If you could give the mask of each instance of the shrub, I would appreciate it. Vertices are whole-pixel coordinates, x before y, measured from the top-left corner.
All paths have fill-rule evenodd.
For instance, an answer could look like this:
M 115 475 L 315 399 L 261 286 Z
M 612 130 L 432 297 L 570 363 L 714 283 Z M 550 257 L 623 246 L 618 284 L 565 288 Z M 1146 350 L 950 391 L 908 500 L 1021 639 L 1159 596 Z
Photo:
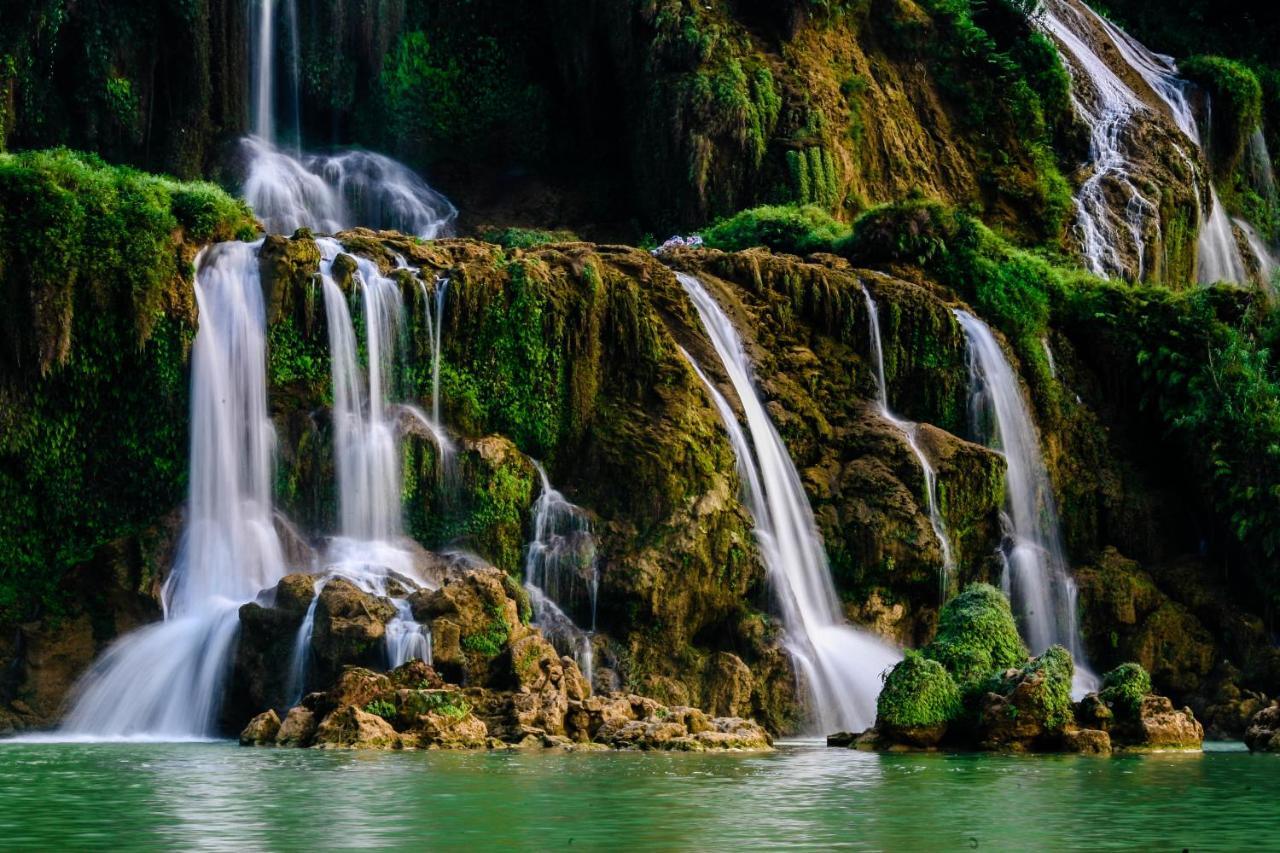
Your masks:
M 510 249 L 526 249 L 549 243 L 566 242 L 574 242 L 580 239 L 575 233 L 565 230 L 554 231 L 513 227 L 504 228 L 481 228 L 477 235 L 479 239 Z
M 939 663 L 913 651 L 908 651 L 903 659 L 889 672 L 877 701 L 877 725 L 899 728 L 925 727 L 948 723 L 959 715 L 962 707 L 960 693 L 950 673 Z
M 1263 92 L 1258 76 L 1246 65 L 1223 57 L 1200 55 L 1179 62 L 1179 70 L 1184 76 L 1200 85 L 1209 93 L 1212 109 L 1212 121 L 1206 147 L 1212 156 L 1218 180 L 1226 180 L 1239 163 L 1249 137 L 1261 125 Z
M 464 637 L 461 644 L 466 651 L 471 651 L 486 657 L 495 657 L 500 653 L 509 639 L 511 626 L 507 623 L 501 607 L 494 605 L 488 608 L 490 619 L 483 631 L 470 634 Z
M 1131 662 L 1122 664 L 1104 675 L 1102 688 L 1099 697 L 1122 716 L 1134 717 L 1139 714 L 1144 697 L 1152 692 L 1151 676 L 1140 664 Z
M 986 678 L 994 672 L 1023 665 L 1027 658 L 1008 600 L 1000 591 L 987 584 L 973 584 L 946 604 L 940 614 L 938 631 L 934 641 L 921 651 L 925 656 L 941 663 L 962 687 L 972 685 Z
M 848 228 L 835 220 L 821 208 L 810 205 L 798 206 L 764 206 L 745 210 L 718 222 L 702 234 L 706 246 L 732 251 L 761 246 L 780 252 L 802 255 L 817 251 L 829 251 L 838 240 L 847 235 Z
M 396 717 L 396 709 L 393 703 L 384 699 L 376 699 L 366 704 L 363 710 L 368 713 L 378 716 L 386 720 L 391 721 Z

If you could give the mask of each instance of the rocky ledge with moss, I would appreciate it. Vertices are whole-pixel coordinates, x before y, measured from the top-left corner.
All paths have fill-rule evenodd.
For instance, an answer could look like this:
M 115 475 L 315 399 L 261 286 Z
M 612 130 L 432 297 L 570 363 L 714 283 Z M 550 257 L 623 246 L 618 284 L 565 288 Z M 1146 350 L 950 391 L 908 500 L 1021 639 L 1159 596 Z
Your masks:
M 1070 652 L 1055 645 L 1038 657 L 1028 658 L 1006 597 L 990 585 L 972 585 L 943 608 L 936 639 L 918 652 L 911 652 L 887 674 L 878 702 L 876 726 L 861 734 L 839 733 L 829 737 L 828 744 L 873 751 L 901 751 L 945 749 L 1020 752 L 1065 752 L 1107 754 L 1118 751 L 1200 750 L 1204 737 L 1203 728 L 1189 708 L 1176 709 L 1168 698 L 1152 693 L 1150 676 L 1138 663 L 1125 663 L 1103 676 L 1101 689 L 1074 703 L 1071 699 L 1074 665 Z
M 335 674 L 326 689 L 309 693 L 291 708 L 270 708 L 254 716 L 241 731 L 240 744 L 300 747 L 386 749 L 484 749 L 525 748 L 679 750 L 770 750 L 773 739 L 758 723 L 735 717 L 714 717 L 689 706 L 669 707 L 653 699 L 623 692 L 595 695 L 573 658 L 559 655 L 538 629 L 528 624 L 529 603 L 525 592 L 496 567 L 454 564 L 447 568 L 439 589 L 418 591 L 411 598 L 413 612 L 434 638 L 433 665 L 415 659 L 386 674 L 373 669 L 382 655 L 385 625 L 396 613 L 390 601 L 362 591 L 340 579 L 327 580 L 318 600 L 309 651 L 317 673 Z M 280 581 L 271 604 L 245 604 L 241 618 L 246 630 L 240 641 L 233 690 L 242 700 L 228 710 L 233 714 L 263 696 L 281 696 L 287 682 L 290 656 L 271 652 L 289 646 L 315 596 L 313 577 L 294 574 Z

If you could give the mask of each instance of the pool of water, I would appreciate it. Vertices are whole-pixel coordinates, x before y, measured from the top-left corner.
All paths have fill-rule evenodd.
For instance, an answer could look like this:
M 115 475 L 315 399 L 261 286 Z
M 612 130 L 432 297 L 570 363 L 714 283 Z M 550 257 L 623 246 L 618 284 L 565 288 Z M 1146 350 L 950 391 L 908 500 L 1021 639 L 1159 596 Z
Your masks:
M 1241 849 L 1280 844 L 1280 757 L 1217 749 L 1202 754 L 1119 757 L 948 755 L 877 755 L 792 743 L 769 755 L 486 753 L 376 753 L 242 748 L 232 744 L 55 744 L 0 742 L 0 849 L 165 848 L 241 850 L 358 847 L 427 849 L 435 847 L 728 849 L 794 847 L 894 849 L 1196 848 Z

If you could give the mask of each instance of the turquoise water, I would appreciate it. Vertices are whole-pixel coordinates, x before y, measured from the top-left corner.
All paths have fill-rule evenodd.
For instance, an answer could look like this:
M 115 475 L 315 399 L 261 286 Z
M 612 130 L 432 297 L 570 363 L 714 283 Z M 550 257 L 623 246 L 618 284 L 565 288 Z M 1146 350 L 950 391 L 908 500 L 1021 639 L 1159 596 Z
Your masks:
M 728 849 L 793 847 L 874 849 L 1253 848 L 1280 846 L 1280 756 L 1215 751 L 1200 755 L 1155 755 L 1104 759 L 1073 756 L 1006 757 L 977 755 L 882 756 L 810 745 L 789 745 L 770 755 L 356 753 L 242 748 L 231 744 L 43 744 L 0 742 L 0 849 L 166 848 L 240 850 L 354 847 L 411 849 L 558 848 Z

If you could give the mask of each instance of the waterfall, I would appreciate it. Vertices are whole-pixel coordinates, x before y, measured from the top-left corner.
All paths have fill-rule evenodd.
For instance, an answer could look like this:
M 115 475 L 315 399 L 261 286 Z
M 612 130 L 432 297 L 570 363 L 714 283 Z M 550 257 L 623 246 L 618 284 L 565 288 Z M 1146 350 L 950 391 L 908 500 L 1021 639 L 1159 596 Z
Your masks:
M 238 627 L 238 608 L 284 574 L 284 561 L 272 521 L 271 489 L 275 436 L 267 410 L 265 320 L 256 244 L 229 243 L 216 246 L 197 258 L 195 287 L 200 322 L 192 354 L 190 476 L 187 516 L 175 563 L 162 591 L 165 620 L 119 639 L 81 679 L 60 734 L 112 738 L 142 737 L 184 740 L 212 735 Z
M 1143 80 L 1155 96 L 1166 105 L 1176 126 L 1196 150 L 1202 144 L 1187 92 L 1189 84 L 1179 76 L 1171 57 L 1155 54 L 1112 23 L 1099 16 L 1086 4 L 1069 0 L 1047 0 L 1041 18 L 1044 27 L 1060 46 L 1073 81 L 1071 99 L 1078 115 L 1090 130 L 1090 159 L 1093 171 L 1076 192 L 1077 222 L 1086 266 L 1097 275 L 1122 275 L 1140 281 L 1145 275 L 1145 223 L 1160 228 L 1157 204 L 1140 194 L 1134 182 L 1133 155 L 1145 153 L 1136 149 L 1139 142 L 1133 138 L 1133 123 L 1151 118 L 1151 108 L 1102 56 L 1113 48 L 1123 63 Z M 1247 282 L 1248 274 L 1230 222 L 1209 176 L 1205 175 L 1209 188 L 1207 209 L 1201 201 L 1197 279 L 1203 284 L 1220 280 Z M 1133 241 L 1138 262 L 1136 268 L 1127 267 L 1119 248 L 1123 240 Z M 1106 188 L 1116 187 L 1125 200 L 1123 217 L 1112 210 Z M 1090 44 L 1090 36 L 1106 38 L 1105 51 L 1099 51 Z M 1191 168 L 1196 171 L 1193 155 L 1179 152 Z
M 458 213 L 452 204 L 407 167 L 384 155 L 357 149 L 329 154 L 303 154 L 297 141 L 291 153 L 279 148 L 274 120 L 277 5 L 273 0 L 257 0 L 257 27 L 251 38 L 252 67 L 251 73 L 254 104 L 253 133 L 240 142 L 245 164 L 244 197 L 270 233 L 291 233 L 301 226 L 329 234 L 358 225 L 399 230 L 429 239 L 448 234 Z M 290 101 L 298 138 L 301 134 L 298 64 L 297 12 L 295 0 L 284 0 L 284 14 L 290 29 L 291 57 Z
M 884 369 L 883 347 L 877 305 L 869 290 L 864 283 L 863 292 L 868 313 L 872 353 L 875 362 L 878 387 L 878 408 L 882 418 L 898 429 L 919 463 L 924 477 L 926 502 L 931 526 L 939 544 L 942 555 L 942 564 L 940 574 L 940 598 L 945 600 L 951 578 L 956 568 L 952 548 L 940 510 L 937 474 L 917 441 L 918 424 L 897 418 L 890 409 Z
M 1075 583 L 1070 575 L 1060 533 L 1055 499 L 1040 449 L 1037 433 L 1016 375 L 988 326 L 970 313 L 956 309 L 955 315 L 968 338 L 971 393 L 971 416 L 976 434 L 1003 454 L 1006 462 L 1007 523 L 1003 585 L 1020 620 L 1024 636 L 1033 653 L 1039 654 L 1055 643 L 1070 650 L 1077 665 L 1072 695 L 1080 696 L 1097 686 L 1097 679 L 1088 667 L 1077 624 Z
M 684 354 L 706 387 L 723 420 L 743 476 L 747 502 L 755 523 L 755 536 L 777 599 L 786 635 L 784 642 L 808 694 L 811 713 L 820 731 L 861 730 L 873 724 L 882 674 L 901 658 L 897 650 L 869 633 L 850 627 L 843 618 L 814 516 L 794 465 L 755 388 L 745 350 L 733 324 L 697 278 L 680 272 L 675 274 L 687 292 L 743 407 L 750 438 L 749 442 L 727 402 L 694 361 Z
M 543 466 L 531 459 L 539 476 L 541 491 L 534 506 L 533 535 L 527 549 L 524 571 L 524 585 L 530 596 L 535 624 L 542 628 L 545 636 L 561 653 L 574 655 L 589 684 L 594 682 L 592 641 L 595 633 L 599 578 L 595 541 L 588 519 L 581 509 L 568 501 L 551 484 Z M 586 632 L 577 626 L 584 621 L 591 626 Z

